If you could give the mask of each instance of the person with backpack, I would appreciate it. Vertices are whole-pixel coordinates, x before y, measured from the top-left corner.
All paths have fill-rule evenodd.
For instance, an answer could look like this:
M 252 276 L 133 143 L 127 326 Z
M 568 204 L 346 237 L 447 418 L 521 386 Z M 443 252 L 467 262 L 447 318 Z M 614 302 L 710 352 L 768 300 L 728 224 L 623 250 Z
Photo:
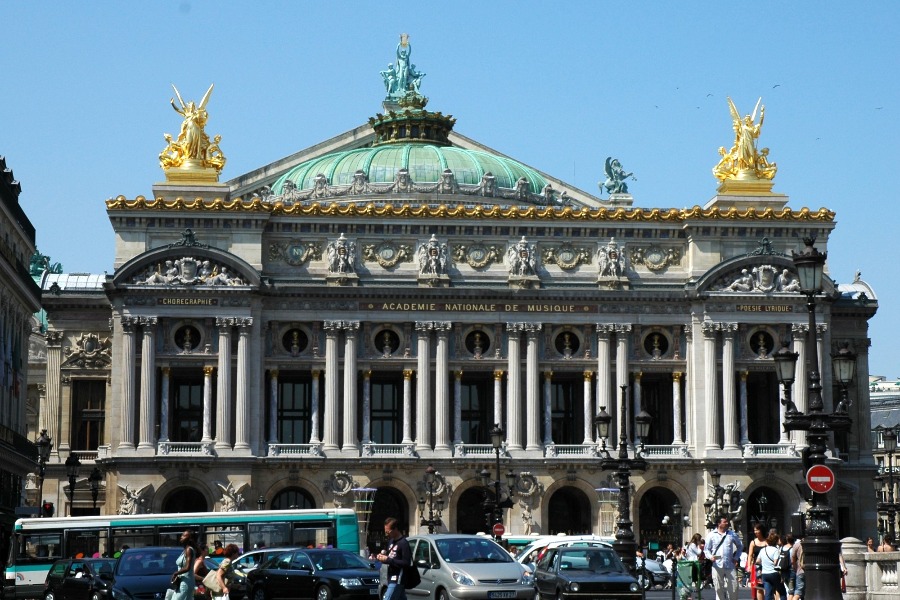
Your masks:
M 757 563 L 761 568 L 762 578 L 765 594 L 765 600 L 773 600 L 776 592 L 779 594 L 779 598 L 787 598 L 787 591 L 782 578 L 782 549 L 779 543 L 779 536 L 777 532 L 772 529 L 767 538 L 767 546 L 760 549 L 757 559 Z
M 411 569 L 416 569 L 412 564 L 410 546 L 407 539 L 401 532 L 398 520 L 392 516 L 385 520 L 384 531 L 388 538 L 388 547 L 377 554 L 376 559 L 387 566 L 388 585 L 382 600 L 407 600 L 406 591 Z M 407 587 L 415 587 L 414 584 Z

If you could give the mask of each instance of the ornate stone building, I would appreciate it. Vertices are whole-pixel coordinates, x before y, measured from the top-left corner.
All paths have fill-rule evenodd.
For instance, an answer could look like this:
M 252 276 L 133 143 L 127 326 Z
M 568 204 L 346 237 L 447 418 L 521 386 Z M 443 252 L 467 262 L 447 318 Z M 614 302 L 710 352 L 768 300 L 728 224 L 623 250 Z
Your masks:
M 48 321 L 46 384 L 35 429 L 46 428 L 57 441 L 53 461 L 74 453 L 104 472 L 97 511 L 169 511 L 352 505 L 358 488 L 376 488 L 372 522 L 394 513 L 418 528 L 425 467 L 435 466 L 444 527 L 452 531 L 484 531 L 482 469 L 497 477 L 489 432 L 495 422 L 504 428 L 500 479 L 512 478 L 514 507 L 503 515 L 509 532 L 609 532 L 611 506 L 598 501 L 597 488 L 611 488 L 609 474 L 600 471 L 594 417 L 602 407 L 614 416 L 611 445 L 625 427 L 632 450 L 642 443 L 650 468 L 633 476 L 635 529 L 646 539 L 665 537 L 661 522 L 677 499 L 689 515 L 689 532 L 705 530 L 705 500 L 714 468 L 747 499 L 743 529 L 759 517 L 785 528 L 792 513 L 805 507 L 800 455 L 804 434 L 783 432 L 784 410 L 771 356 L 785 340 L 805 358 L 807 314 L 790 256 L 808 236 L 825 252 L 836 223 L 833 211 L 791 207 L 788 196 L 771 191 L 775 167 L 753 139 L 739 139 L 713 170 L 722 182 L 712 199 L 688 209 L 635 207 L 618 161 L 608 161 L 607 199 L 586 192 L 454 132 L 455 118 L 428 110 L 418 88 L 422 73 L 403 71 L 398 53 L 398 68 L 385 73 L 385 110 L 366 124 L 224 183 L 218 181 L 226 157 L 204 130 L 209 91 L 199 105 L 180 103 L 185 126 L 160 156 L 167 180 L 153 187 L 152 197 L 114 198 L 105 204 L 116 238 L 114 273 L 105 277 L 50 275 L 43 284 Z M 867 385 L 868 320 L 878 307 L 874 294 L 828 280 L 818 303 L 817 341 L 825 382 L 831 381 L 830 353 L 844 341 L 858 354 L 858 375 L 850 390 L 853 431 L 835 441 L 828 463 L 840 473 L 835 499 L 841 535 L 859 532 L 874 519 Z M 83 472 L 67 514 L 93 511 Z M 633 417 L 643 409 L 653 417 L 647 439 L 633 441 Z M 800 364 L 792 399 L 806 409 L 805 366 Z M 833 386 L 825 385 L 826 409 L 833 407 Z M 698 165 L 695 177 L 709 177 L 708 166 Z

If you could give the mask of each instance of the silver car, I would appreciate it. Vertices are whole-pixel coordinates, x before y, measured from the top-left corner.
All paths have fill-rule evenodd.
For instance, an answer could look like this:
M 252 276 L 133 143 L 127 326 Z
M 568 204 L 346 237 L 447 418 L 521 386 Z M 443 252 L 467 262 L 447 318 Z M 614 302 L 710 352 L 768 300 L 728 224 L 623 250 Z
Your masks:
M 481 536 L 458 534 L 428 534 L 409 537 L 413 561 L 420 573 L 422 581 L 419 586 L 406 592 L 410 598 L 430 598 L 434 600 L 534 600 L 533 577 L 501 547 L 492 540 Z

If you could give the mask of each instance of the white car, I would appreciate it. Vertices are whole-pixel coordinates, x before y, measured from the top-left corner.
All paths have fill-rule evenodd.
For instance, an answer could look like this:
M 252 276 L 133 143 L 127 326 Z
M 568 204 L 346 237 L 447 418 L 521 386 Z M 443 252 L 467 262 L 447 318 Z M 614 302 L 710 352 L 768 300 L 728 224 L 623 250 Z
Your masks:
M 523 565 L 529 572 L 533 573 L 535 564 L 546 549 L 570 546 L 582 546 L 611 548 L 614 538 L 587 534 L 582 535 L 563 535 L 545 536 L 535 540 L 523 548 L 516 557 L 516 561 Z

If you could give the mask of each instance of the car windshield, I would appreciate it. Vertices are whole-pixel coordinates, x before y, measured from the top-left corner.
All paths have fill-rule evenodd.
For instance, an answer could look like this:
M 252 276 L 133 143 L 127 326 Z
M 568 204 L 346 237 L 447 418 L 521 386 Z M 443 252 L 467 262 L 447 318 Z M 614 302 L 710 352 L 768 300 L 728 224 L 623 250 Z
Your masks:
M 117 564 L 115 573 L 116 577 L 147 576 L 170 574 L 178 569 L 176 562 L 183 550 L 179 548 L 172 548 L 163 550 L 126 552 L 120 558 Z
M 115 564 L 115 559 L 92 559 L 87 561 L 86 561 L 91 567 L 94 573 L 101 574 L 112 574 Z
M 436 544 L 438 551 L 445 561 L 449 563 L 501 563 L 512 562 L 511 555 L 493 541 L 481 539 L 456 538 L 436 540 Z
M 307 554 L 318 571 L 353 569 L 372 569 L 371 564 L 365 561 L 360 557 L 353 553 L 345 551 L 324 551 L 320 552 L 308 552 Z
M 570 571 L 574 570 L 589 571 L 597 573 L 612 572 L 625 572 L 624 566 L 614 551 L 600 548 L 570 548 L 559 551 L 558 562 L 560 571 Z

